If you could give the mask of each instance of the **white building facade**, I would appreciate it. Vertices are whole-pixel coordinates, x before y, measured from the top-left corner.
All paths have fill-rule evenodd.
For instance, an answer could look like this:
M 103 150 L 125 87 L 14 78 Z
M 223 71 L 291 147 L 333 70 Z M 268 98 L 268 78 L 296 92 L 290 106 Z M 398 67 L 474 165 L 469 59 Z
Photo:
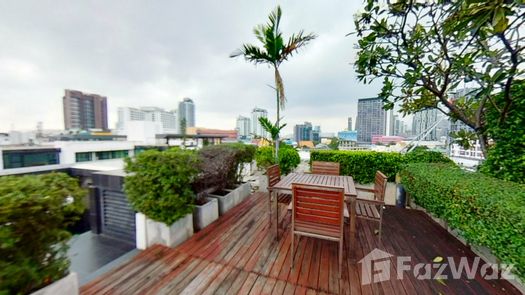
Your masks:
M 266 131 L 262 126 L 259 121 L 259 117 L 263 117 L 267 118 L 268 114 L 267 110 L 260 108 L 257 108 L 257 107 L 252 110 L 251 115 L 251 119 L 252 125 L 251 123 L 252 133 L 253 135 L 266 138 L 268 135 Z
M 250 118 L 242 116 L 237 117 L 236 125 L 236 129 L 238 132 L 238 137 L 241 139 L 247 139 L 251 137 L 251 123 Z
M 178 129 L 177 111 L 166 111 L 163 109 L 155 107 L 143 107 L 139 108 L 121 107 L 118 110 L 117 134 L 129 136 L 138 127 L 142 124 L 146 125 L 142 129 L 147 129 L 156 134 L 173 133 L 177 133 Z

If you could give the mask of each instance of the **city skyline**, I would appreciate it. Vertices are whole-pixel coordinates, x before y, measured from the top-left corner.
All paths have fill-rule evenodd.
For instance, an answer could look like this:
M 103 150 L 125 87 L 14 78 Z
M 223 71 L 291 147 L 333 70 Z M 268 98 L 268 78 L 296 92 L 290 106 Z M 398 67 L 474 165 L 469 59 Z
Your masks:
M 266 21 L 267 12 L 275 7 L 272 3 L 207 2 L 203 3 L 167 3 L 149 6 L 130 4 L 123 7 L 114 3 L 85 3 L 57 2 L 64 10 L 43 12 L 48 7 L 38 1 L 6 3 L 0 13 L 0 22 L 5 29 L 0 34 L 5 43 L 0 50 L 0 84 L 5 90 L 0 98 L 2 105 L 0 109 L 0 132 L 34 129 L 38 121 L 43 122 L 44 129 L 62 129 L 63 121 L 60 98 L 64 89 L 72 88 L 91 93 L 99 93 L 108 97 L 108 126 L 113 129 L 117 121 L 118 107 L 150 105 L 168 110 L 176 109 L 178 101 L 184 97 L 190 97 L 199 105 L 197 126 L 234 129 L 236 114 L 248 114 L 254 104 L 268 110 L 268 117 L 275 122 L 275 104 L 273 90 L 266 86 L 274 80 L 271 69 L 246 64 L 242 59 L 232 59 L 228 56 L 244 42 L 256 41 L 251 31 L 255 25 Z M 345 36 L 354 29 L 352 15 L 360 8 L 360 3 L 335 2 L 329 5 L 313 1 L 300 3 L 284 2 L 282 31 L 288 35 L 300 29 L 314 32 L 319 36 L 309 47 L 283 66 L 282 71 L 288 102 L 281 115 L 288 124 L 283 133 L 292 133 L 293 125 L 306 120 L 319 123 L 325 131 L 336 132 L 344 128 L 347 116 L 356 117 L 357 98 L 374 96 L 380 91 L 376 84 L 364 85 L 356 81 L 352 63 L 355 57 L 356 36 Z M 191 17 L 195 11 L 208 20 L 204 23 L 194 23 Z M 119 20 L 114 22 L 114 15 L 119 15 Z

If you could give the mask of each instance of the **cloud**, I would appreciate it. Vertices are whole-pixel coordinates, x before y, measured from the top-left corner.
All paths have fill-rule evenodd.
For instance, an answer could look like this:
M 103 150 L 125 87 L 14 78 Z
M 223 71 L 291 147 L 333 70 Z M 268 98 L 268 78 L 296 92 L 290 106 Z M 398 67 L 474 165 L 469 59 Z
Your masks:
M 76 89 L 108 96 L 110 127 L 114 126 L 117 118 L 116 109 L 120 106 L 136 106 L 151 105 L 173 110 L 183 97 L 192 97 L 196 103 L 197 124 L 205 127 L 234 128 L 237 115 L 248 115 L 255 106 L 267 108 L 271 118 L 275 119 L 275 97 L 273 91 L 267 84 L 273 84 L 273 71 L 265 66 L 248 64 L 242 58 L 232 59 L 228 55 L 243 44 L 257 42 L 252 32 L 253 26 L 265 22 L 274 4 L 263 1 L 67 1 L 34 1 L 4 1 L 0 8 L 0 36 L 3 44 L 0 48 L 0 86 L 3 90 L 0 96 L 0 131 L 7 131 L 13 126 L 17 129 L 34 129 L 37 121 L 43 121 L 45 129 L 61 129 L 63 124 L 61 99 L 64 89 Z M 301 29 L 318 34 L 318 38 L 281 66 L 289 103 L 283 114 L 289 127 L 284 133 L 290 133 L 294 124 L 309 121 L 322 127 L 323 131 L 336 131 L 346 127 L 346 117 L 356 115 L 357 98 L 374 96 L 378 91 L 378 85 L 367 86 L 357 83 L 351 63 L 355 56 L 354 45 L 356 37 L 345 37 L 353 28 L 353 15 L 361 4 L 353 1 L 333 1 L 329 2 L 313 1 L 290 1 L 282 4 L 283 14 L 282 30 L 286 36 Z

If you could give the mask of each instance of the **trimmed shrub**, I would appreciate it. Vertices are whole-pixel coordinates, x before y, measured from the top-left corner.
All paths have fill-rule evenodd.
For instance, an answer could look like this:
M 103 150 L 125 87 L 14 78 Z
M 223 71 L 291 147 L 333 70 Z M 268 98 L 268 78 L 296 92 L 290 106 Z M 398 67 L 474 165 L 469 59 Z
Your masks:
M 391 152 L 359 151 L 330 151 L 326 150 L 316 151 L 311 151 L 310 157 L 310 161 L 321 161 L 336 162 L 340 163 L 341 175 L 351 175 L 356 182 L 361 183 L 370 183 L 374 182 L 375 174 L 378 170 L 382 172 L 388 177 L 390 181 L 394 180 L 396 174 L 408 163 L 428 162 L 433 163 L 447 163 L 453 165 L 453 161 L 448 158 L 440 152 L 428 151 L 421 149 L 416 149 L 413 151 L 404 155 L 399 153 Z
M 291 172 L 298 166 L 300 162 L 300 158 L 299 154 L 296 149 L 288 145 L 282 144 L 279 148 L 279 166 L 282 174 L 287 174 Z M 255 156 L 256 161 L 259 168 L 265 169 L 275 163 L 274 151 L 275 151 L 274 147 L 266 146 L 258 149 Z
M 197 175 L 198 159 L 194 151 L 173 148 L 165 151 L 148 150 L 141 153 L 134 158 L 126 158 L 126 170 L 129 174 L 125 179 L 125 191 L 133 208 L 150 218 L 157 221 L 163 222 L 169 226 L 179 219 L 192 212 L 194 200 L 194 193 L 192 190 L 191 185 Z
M 50 174 L 0 177 L 0 294 L 27 294 L 44 287 L 62 278 L 68 274 L 69 262 L 67 255 L 67 244 L 71 234 L 65 229 L 80 218 L 80 214 L 84 212 L 83 199 L 87 192 L 79 187 L 78 180 L 63 173 L 52 173 Z
M 447 221 L 450 226 L 460 231 L 461 235 L 470 243 L 490 248 L 493 254 L 506 264 L 514 264 L 516 274 L 525 279 L 525 186 L 510 182 L 496 179 L 477 172 L 467 172 L 457 167 L 441 164 L 426 164 L 418 163 L 408 165 L 400 173 L 404 187 L 416 203 L 435 215 Z
M 236 179 L 238 156 L 236 149 L 226 145 L 211 145 L 204 147 L 198 151 L 199 163 L 197 167 L 199 172 L 192 185 L 194 191 L 200 196 L 204 193 L 209 193 L 216 190 L 221 190 L 229 186 L 233 186 L 236 181 Z
M 310 157 L 311 161 L 323 161 L 336 162 L 340 163 L 340 169 L 341 175 L 351 175 L 356 182 L 361 183 L 370 183 L 374 181 L 376 171 L 379 170 L 383 172 L 389 179 L 393 179 L 395 175 L 400 169 L 403 162 L 403 155 L 399 153 L 392 153 L 368 151 L 312 151 Z

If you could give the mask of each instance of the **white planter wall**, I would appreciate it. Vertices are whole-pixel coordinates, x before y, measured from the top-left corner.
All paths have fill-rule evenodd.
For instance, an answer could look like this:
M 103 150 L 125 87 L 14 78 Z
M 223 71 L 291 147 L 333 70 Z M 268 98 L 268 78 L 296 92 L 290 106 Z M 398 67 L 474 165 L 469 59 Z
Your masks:
M 219 201 L 215 198 L 205 198 L 208 202 L 201 206 L 196 206 L 194 210 L 193 217 L 194 230 L 200 230 L 204 228 L 219 218 Z
M 175 247 L 185 241 L 192 236 L 194 232 L 193 227 L 193 215 L 189 214 L 178 220 L 170 226 L 168 226 L 164 223 L 155 221 L 148 218 L 143 213 L 136 213 L 136 243 L 138 249 L 145 249 L 155 244 L 161 244 L 170 247 Z
M 31 295 L 62 295 L 60 294 L 69 295 L 79 295 L 79 289 L 78 278 L 76 273 L 71 273 L 63 278 L 35 292 L 31 293 Z

